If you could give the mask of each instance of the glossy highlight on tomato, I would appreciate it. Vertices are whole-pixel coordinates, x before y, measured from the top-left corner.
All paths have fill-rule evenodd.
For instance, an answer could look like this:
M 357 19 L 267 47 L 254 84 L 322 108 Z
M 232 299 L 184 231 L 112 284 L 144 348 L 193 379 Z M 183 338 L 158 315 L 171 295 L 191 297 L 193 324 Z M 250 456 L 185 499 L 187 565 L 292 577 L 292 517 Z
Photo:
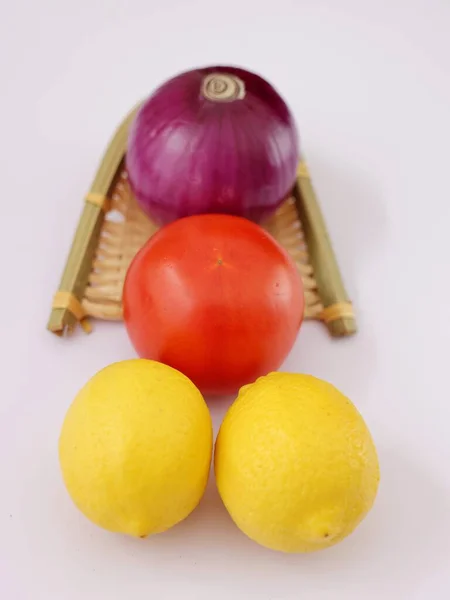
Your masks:
M 279 368 L 293 346 L 303 319 L 304 298 L 302 281 L 294 261 L 270 234 L 257 225 L 242 217 L 212 214 L 186 217 L 165 226 L 152 237 L 133 259 L 126 277 L 123 296 L 125 324 L 132 343 L 141 357 L 160 361 L 177 369 L 186 375 L 206 394 L 223 394 L 236 392 L 240 387 L 271 371 Z

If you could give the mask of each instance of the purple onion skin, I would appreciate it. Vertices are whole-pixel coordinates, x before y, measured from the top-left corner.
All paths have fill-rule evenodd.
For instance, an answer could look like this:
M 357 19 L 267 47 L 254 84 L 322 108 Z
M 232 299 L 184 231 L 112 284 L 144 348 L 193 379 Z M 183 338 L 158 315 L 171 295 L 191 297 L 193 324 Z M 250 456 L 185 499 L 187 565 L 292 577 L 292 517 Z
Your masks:
M 271 85 L 258 75 L 236 67 L 217 66 L 187 71 L 167 81 L 152 94 L 139 110 L 131 126 L 126 157 L 126 165 L 132 190 L 142 209 L 158 224 L 164 224 L 189 215 L 205 213 L 218 213 L 242 216 L 259 223 L 271 216 L 289 194 L 294 184 L 299 157 L 298 134 L 294 120 L 285 102 Z M 225 102 L 208 99 L 202 92 L 204 77 L 213 73 L 226 74 L 238 77 L 246 85 L 244 98 Z

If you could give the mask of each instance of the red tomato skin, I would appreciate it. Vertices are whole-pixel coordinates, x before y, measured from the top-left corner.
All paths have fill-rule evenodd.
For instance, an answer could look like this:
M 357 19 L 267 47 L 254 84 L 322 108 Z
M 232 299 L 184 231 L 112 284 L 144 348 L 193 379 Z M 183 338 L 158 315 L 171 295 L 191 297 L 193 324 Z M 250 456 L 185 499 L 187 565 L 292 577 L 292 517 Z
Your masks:
M 163 227 L 145 244 L 132 261 L 125 280 L 123 296 L 124 319 L 130 339 L 140 357 L 156 360 L 172 366 L 190 378 L 204 394 L 234 394 L 240 387 L 280 367 L 295 342 L 304 315 L 304 297 L 302 280 L 293 259 L 270 235 L 257 225 L 241 217 L 208 214 L 183 218 Z

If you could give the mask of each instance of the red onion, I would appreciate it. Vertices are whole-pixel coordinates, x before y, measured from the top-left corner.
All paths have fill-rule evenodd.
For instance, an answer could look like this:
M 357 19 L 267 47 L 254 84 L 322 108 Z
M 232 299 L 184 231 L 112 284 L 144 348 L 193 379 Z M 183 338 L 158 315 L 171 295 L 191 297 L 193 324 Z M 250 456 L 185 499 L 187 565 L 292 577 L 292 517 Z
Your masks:
M 126 161 L 131 187 L 139 203 L 146 213 L 161 224 L 189 215 L 204 213 L 226 213 L 245 217 L 259 222 L 275 211 L 289 193 L 294 183 L 298 157 L 298 136 L 293 118 L 285 102 L 270 84 L 258 75 L 239 68 L 218 66 L 187 71 L 169 80 L 157 89 L 144 103 L 131 126 Z

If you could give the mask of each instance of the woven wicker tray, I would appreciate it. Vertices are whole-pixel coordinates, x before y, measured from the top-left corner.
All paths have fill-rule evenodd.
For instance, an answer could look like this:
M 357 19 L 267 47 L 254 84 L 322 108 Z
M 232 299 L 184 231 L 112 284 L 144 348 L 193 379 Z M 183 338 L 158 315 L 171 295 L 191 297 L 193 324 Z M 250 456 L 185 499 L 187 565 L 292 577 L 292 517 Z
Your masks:
M 85 199 L 85 204 L 72 243 L 58 290 L 54 297 L 47 329 L 57 334 L 70 333 L 78 323 L 88 332 L 92 329 L 88 318 L 118 321 L 122 319 L 122 289 L 128 267 L 135 254 L 157 229 L 156 225 L 140 210 L 130 190 L 124 163 L 129 126 L 136 112 L 136 107 L 119 127 L 106 152 L 91 188 Z M 297 183 L 291 195 L 269 221 L 263 225 L 288 251 L 295 260 L 304 283 L 306 297 L 305 318 L 324 322 L 333 336 L 351 335 L 357 330 L 351 303 L 347 296 L 326 228 L 305 163 L 300 162 Z

